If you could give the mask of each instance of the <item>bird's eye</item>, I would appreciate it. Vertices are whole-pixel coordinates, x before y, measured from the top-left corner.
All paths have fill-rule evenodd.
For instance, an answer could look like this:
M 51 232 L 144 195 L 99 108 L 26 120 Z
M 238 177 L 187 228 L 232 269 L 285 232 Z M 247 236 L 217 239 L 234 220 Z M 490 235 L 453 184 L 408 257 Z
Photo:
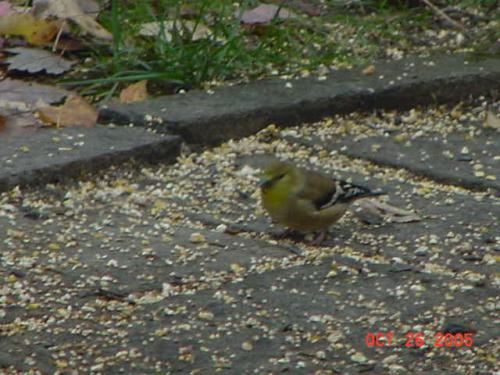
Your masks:
M 261 188 L 266 189 L 272 186 L 277 182 L 283 178 L 283 177 L 287 174 L 283 173 L 270 178 L 264 178 L 261 182 L 260 184 Z

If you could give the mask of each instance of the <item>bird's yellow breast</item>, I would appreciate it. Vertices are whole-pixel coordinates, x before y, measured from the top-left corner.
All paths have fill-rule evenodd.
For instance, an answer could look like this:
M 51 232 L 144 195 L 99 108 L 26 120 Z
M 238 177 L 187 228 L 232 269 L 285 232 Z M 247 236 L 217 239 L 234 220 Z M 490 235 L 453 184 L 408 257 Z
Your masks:
M 279 222 L 282 221 L 282 217 L 286 215 L 287 208 L 288 206 L 287 202 L 289 199 L 289 190 L 276 186 L 271 189 L 265 189 L 261 190 L 262 204 L 264 208 L 270 215 L 273 219 Z

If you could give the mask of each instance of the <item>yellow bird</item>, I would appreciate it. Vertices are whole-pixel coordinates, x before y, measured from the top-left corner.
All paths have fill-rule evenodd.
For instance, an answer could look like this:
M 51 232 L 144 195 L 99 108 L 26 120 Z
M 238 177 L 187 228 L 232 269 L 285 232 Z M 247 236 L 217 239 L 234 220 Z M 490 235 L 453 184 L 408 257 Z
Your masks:
M 287 162 L 277 161 L 268 166 L 265 170 L 260 185 L 263 206 L 273 220 L 291 230 L 304 231 L 321 231 L 320 235 L 312 243 L 317 244 L 321 243 L 329 226 L 338 221 L 344 214 L 351 203 L 357 199 L 382 195 L 386 193 L 381 191 L 373 191 L 368 188 L 340 180 L 336 180 L 317 172 L 297 167 Z

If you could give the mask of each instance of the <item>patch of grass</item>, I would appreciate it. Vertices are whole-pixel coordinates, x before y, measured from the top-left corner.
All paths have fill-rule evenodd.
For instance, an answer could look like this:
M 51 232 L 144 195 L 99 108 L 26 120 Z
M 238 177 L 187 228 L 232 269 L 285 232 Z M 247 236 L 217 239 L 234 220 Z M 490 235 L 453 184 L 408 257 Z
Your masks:
M 405 53 L 440 50 L 457 50 L 477 44 L 483 36 L 481 30 L 495 34 L 495 15 L 484 21 L 480 30 L 462 46 L 453 44 L 459 31 L 444 28 L 436 19 L 436 15 L 424 6 L 413 7 L 410 0 L 367 0 L 351 1 L 352 6 L 346 7 L 345 2 L 331 1 L 322 7 L 322 15 L 318 17 L 309 16 L 298 9 L 290 8 L 295 15 L 287 20 L 275 19 L 266 25 L 243 27 L 235 13 L 256 7 L 258 1 L 241 1 L 239 8 L 230 0 L 200 0 L 193 2 L 175 0 L 133 1 L 112 0 L 98 20 L 114 34 L 113 46 L 94 46 L 85 76 L 77 83 L 86 85 L 85 93 L 100 96 L 113 94 L 124 82 L 145 79 L 165 82 L 171 91 L 179 87 L 205 87 L 231 81 L 235 82 L 271 76 L 292 76 L 323 73 L 329 68 L 345 65 L 366 64 L 380 57 L 397 57 Z M 449 5 L 486 13 L 496 0 L 448 0 Z M 141 27 L 150 21 L 163 25 L 158 36 L 141 36 Z M 202 28 L 208 28 L 210 34 L 197 39 L 196 34 Z M 163 23 L 175 21 L 175 27 L 171 29 Z M 495 35 L 489 35 L 489 40 L 495 40 Z

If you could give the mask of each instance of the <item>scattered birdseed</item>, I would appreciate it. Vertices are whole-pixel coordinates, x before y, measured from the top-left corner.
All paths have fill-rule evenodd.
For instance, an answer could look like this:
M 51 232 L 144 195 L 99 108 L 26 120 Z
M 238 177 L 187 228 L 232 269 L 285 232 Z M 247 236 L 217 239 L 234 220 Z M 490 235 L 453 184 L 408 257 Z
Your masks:
M 494 318 L 498 303 L 498 259 L 500 202 L 493 192 L 471 190 L 430 180 L 403 168 L 389 167 L 345 155 L 331 143 L 344 137 L 362 140 L 373 136 L 402 135 L 397 147 L 421 140 L 446 138 L 458 157 L 465 146 L 477 169 L 466 163 L 470 171 L 484 171 L 483 179 L 497 175 L 492 169 L 495 156 L 480 154 L 472 144 L 454 144 L 457 132 L 463 141 L 480 139 L 477 123 L 490 103 L 472 104 L 462 103 L 456 106 L 343 115 L 283 130 L 272 125 L 253 136 L 198 153 L 183 154 L 174 165 L 134 168 L 132 164 L 113 168 L 88 180 L 51 185 L 35 190 L 17 188 L 0 195 L 0 325 L 2 352 L 0 365 L 6 373 L 94 372 L 99 373 L 209 373 L 226 369 L 253 369 L 255 373 L 304 372 L 313 374 L 330 367 L 341 373 L 368 371 L 379 366 L 396 373 L 443 373 L 444 363 L 452 364 L 451 374 L 462 372 L 493 373 L 498 349 Z M 365 224 L 350 212 L 330 229 L 324 244 L 313 246 L 298 237 L 276 238 L 277 229 L 259 204 L 258 177 L 263 167 L 276 157 L 375 188 L 382 188 L 389 193 L 383 202 L 419 215 L 420 221 Z M 472 346 L 436 347 L 436 336 L 452 316 L 464 327 L 474 326 Z M 426 344 L 420 348 L 406 346 L 409 333 L 422 333 Z M 370 334 L 380 338 L 371 347 Z M 383 335 L 393 332 L 392 340 Z

